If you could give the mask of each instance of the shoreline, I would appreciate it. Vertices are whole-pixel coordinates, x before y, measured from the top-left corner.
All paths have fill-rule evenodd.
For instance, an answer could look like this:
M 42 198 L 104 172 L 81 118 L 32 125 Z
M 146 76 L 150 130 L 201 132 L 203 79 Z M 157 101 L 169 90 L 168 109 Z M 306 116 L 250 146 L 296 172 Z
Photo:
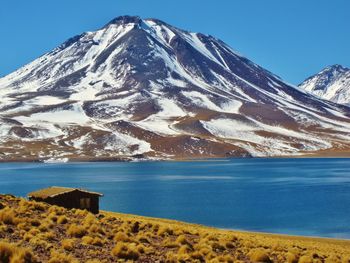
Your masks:
M 107 215 L 113 215 L 117 217 L 126 218 L 132 218 L 136 220 L 144 220 L 148 221 L 161 222 L 169 224 L 178 224 L 190 227 L 200 228 L 222 232 L 230 232 L 236 234 L 251 235 L 264 236 L 287 239 L 302 240 L 316 241 L 325 242 L 336 242 L 344 243 L 342 242 L 348 243 L 350 250 L 350 238 L 344 238 L 326 237 L 318 236 L 298 235 L 279 233 L 265 232 L 245 230 L 227 228 L 223 228 L 212 226 L 205 225 L 183 221 L 173 219 L 152 217 L 132 214 L 122 213 L 110 211 L 102 210 L 99 213 Z
M 26 159 L 4 160 L 0 159 L 0 163 L 32 163 L 55 164 L 78 163 L 112 163 L 135 162 L 206 162 L 223 161 L 221 162 L 237 159 L 285 159 L 350 159 L 350 153 L 347 155 L 304 155 L 282 156 L 269 156 L 247 157 L 214 157 L 192 158 L 185 158 L 163 159 L 151 159 L 143 158 L 141 159 L 137 158 L 133 159 L 132 157 L 124 158 L 112 158 L 90 159 L 69 159 L 66 161 L 62 161 L 58 159 L 57 161 L 53 160 L 48 161 L 40 159 Z

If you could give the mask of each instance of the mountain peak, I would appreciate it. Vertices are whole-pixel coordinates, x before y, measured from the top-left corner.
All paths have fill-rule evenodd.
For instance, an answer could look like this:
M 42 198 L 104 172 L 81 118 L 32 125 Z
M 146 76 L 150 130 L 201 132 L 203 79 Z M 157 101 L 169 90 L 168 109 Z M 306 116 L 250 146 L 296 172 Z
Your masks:
M 323 99 L 329 100 L 337 103 L 344 104 L 350 104 L 350 69 L 343 66 L 339 64 L 335 64 L 327 67 L 322 70 L 318 73 L 308 78 L 298 86 L 302 89 L 306 90 L 306 91 Z
M 324 72 L 344 72 L 350 70 L 350 69 L 343 66 L 339 64 L 333 64 L 335 65 L 331 65 L 322 70 L 321 73 Z
M 141 23 L 142 19 L 138 16 L 135 16 L 126 15 L 122 16 L 119 16 L 111 20 L 107 25 L 116 24 L 131 24 L 129 23 L 137 24 Z
M 68 40 L 64 44 L 11 74 L 0 79 L 0 160 L 23 158 L 39 158 L 43 156 L 55 158 L 110 159 L 120 156 L 137 156 L 153 158 L 165 158 L 294 155 L 328 149 L 336 145 L 347 147 L 350 137 L 348 133 L 350 109 L 320 100 L 309 94 L 301 92 L 243 56 L 237 54 L 224 42 L 207 35 L 185 31 L 157 19 L 142 19 L 137 16 L 121 16 L 112 20 L 104 27 L 98 30 L 84 33 Z M 42 151 L 42 143 L 48 146 Z M 24 146 L 20 152 L 18 145 Z
M 150 17 L 151 18 L 146 18 L 143 20 L 148 21 L 149 21 L 159 24 L 167 24 L 165 22 L 159 19 Z

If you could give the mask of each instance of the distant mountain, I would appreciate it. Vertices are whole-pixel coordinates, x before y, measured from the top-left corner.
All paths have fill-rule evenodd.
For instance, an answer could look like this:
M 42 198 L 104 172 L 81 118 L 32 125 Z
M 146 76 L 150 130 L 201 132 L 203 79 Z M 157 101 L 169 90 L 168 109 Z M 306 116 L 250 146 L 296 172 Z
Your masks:
M 0 160 L 101 160 L 121 158 L 189 158 L 243 156 L 284 156 L 312 153 L 343 151 L 350 149 L 350 108 L 321 100 L 286 83 L 275 75 L 235 52 L 228 45 L 212 36 L 182 30 L 156 19 L 142 19 L 138 17 L 123 16 L 115 19 L 97 31 L 84 33 L 70 39 L 55 49 L 16 71 L 0 79 Z
M 342 104 L 350 105 L 350 69 L 344 67 L 340 65 L 334 65 L 328 67 L 324 69 L 320 72 L 312 76 L 299 85 L 300 88 L 305 90 L 321 98 Z

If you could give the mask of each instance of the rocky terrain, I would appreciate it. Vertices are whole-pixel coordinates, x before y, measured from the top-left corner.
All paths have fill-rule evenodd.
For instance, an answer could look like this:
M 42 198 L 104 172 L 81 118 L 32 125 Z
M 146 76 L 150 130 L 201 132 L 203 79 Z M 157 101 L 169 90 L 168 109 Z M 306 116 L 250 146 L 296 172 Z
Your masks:
M 7 195 L 0 195 L 0 263 L 37 263 L 41 262 L 56 263 L 69 263 L 86 262 L 90 263 L 107 262 L 204 262 L 249 263 L 254 262 L 323 263 L 350 263 L 350 241 L 343 240 L 297 237 L 223 230 L 162 219 L 150 218 L 106 212 L 94 215 L 84 210 L 67 210 L 61 207 L 52 206 Z
M 290 156 L 340 153 L 350 156 L 350 108 L 320 99 L 285 82 L 277 76 L 239 54 L 222 41 L 212 36 L 182 30 L 156 19 L 142 19 L 138 17 L 123 16 L 113 20 L 98 30 L 75 36 L 31 63 L 0 79 L 0 161 L 25 161 L 112 160 L 149 159 L 177 159 L 223 157 Z

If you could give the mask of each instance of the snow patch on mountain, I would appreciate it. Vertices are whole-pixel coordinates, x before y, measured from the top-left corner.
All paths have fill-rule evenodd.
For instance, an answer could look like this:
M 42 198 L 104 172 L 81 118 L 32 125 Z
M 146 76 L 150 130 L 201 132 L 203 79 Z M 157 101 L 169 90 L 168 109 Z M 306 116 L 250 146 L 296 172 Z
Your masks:
M 298 153 L 298 148 L 292 145 L 295 144 L 302 143 L 302 150 L 318 150 L 330 148 L 332 146 L 329 142 L 313 137 L 313 136 L 301 131 L 295 131 L 278 126 L 267 125 L 253 120 L 246 122 L 230 119 L 215 119 L 207 122 L 202 121 L 203 125 L 209 132 L 218 137 L 228 139 L 233 139 L 237 141 L 242 141 L 251 142 L 259 145 L 260 149 L 264 149 L 264 153 L 272 156 L 281 154 L 281 149 L 283 149 L 294 155 Z M 271 145 L 280 145 L 275 153 Z M 277 134 L 272 137 L 265 133 Z M 260 132 L 267 135 L 259 135 Z
M 69 109 L 60 109 L 53 111 L 36 113 L 29 116 L 24 116 L 14 117 L 14 119 L 22 123 L 27 124 L 33 124 L 46 122 L 49 123 L 54 123 L 63 124 L 61 123 L 72 124 L 85 125 L 89 123 L 90 119 L 91 118 L 87 117 L 84 111 L 80 105 L 76 103 L 72 105 Z

